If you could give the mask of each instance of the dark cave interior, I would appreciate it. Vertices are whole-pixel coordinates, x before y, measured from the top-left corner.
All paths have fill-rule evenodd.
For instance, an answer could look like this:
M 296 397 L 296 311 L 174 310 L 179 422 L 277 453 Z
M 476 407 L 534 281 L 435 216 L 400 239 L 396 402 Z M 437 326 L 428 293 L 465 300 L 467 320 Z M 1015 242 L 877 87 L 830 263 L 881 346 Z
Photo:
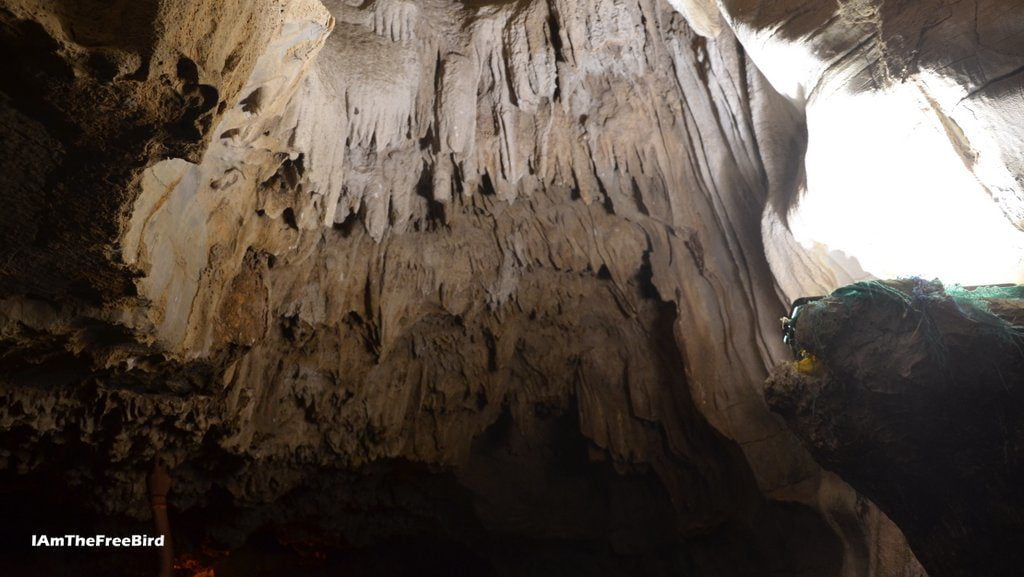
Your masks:
M 0 575 L 170 576 L 1012 577 L 1024 560 L 1024 171 L 1024 14 L 1012 1 L 692 0 L 148 0 L 133 2 L 0 0 L 0 199 Z M 157 536 L 167 515 L 166 547 L 41 546 L 37 537 Z

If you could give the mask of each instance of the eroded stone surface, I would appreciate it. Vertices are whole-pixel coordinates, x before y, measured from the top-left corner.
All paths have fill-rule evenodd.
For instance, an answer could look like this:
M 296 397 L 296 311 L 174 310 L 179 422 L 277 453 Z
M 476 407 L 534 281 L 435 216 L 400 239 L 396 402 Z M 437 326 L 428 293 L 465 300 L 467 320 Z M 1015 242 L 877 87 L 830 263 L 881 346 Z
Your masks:
M 760 387 L 769 366 L 786 357 L 775 333 L 786 297 L 841 284 L 860 273 L 840 256 L 802 251 L 788 234 L 786 217 L 798 192 L 807 133 L 802 105 L 766 64 L 767 80 L 747 57 L 735 34 L 760 61 L 751 30 L 771 29 L 772 10 L 747 23 L 742 7 L 725 4 L 725 19 L 707 2 L 675 2 L 686 17 L 657 1 L 377 2 L 270 2 L 243 6 L 186 2 L 154 3 L 156 22 L 203 22 L 124 35 L 123 44 L 71 34 L 60 22 L 87 22 L 75 7 L 43 11 L 8 2 L 6 44 L 47 46 L 39 64 L 79 72 L 4 88 L 10 102 L 3 113 L 22 138 L 13 158 L 11 237 L 21 248 L 4 268 L 5 469 L 38 476 L 64 467 L 90 507 L 137 516 L 146 513 L 141 473 L 160 454 L 177 475 L 172 502 L 185 516 L 227 501 L 237 516 L 216 531 L 234 544 L 285 509 L 321 512 L 315 524 L 342 541 L 435 531 L 468 544 L 477 533 L 595 544 L 676 572 L 682 567 L 722 576 L 771 568 L 786 575 L 921 575 L 898 531 L 872 505 L 818 467 L 764 404 Z M 80 181 L 94 186 L 73 199 L 56 244 L 32 239 L 24 227 L 48 231 L 39 208 L 51 181 L 58 207 Z M 828 9 L 817 7 L 800 30 L 835 54 L 865 26 L 826 28 Z M 160 122 L 127 125 L 100 105 L 138 93 Z M 384 499 L 379 477 L 414 478 L 447 496 L 434 502 L 406 484 Z M 60 461 L 61 446 L 81 446 L 101 468 Z M 119 56 L 113 75 L 87 66 L 100 47 Z M 36 100 L 60 111 L 66 129 L 46 124 Z M 185 103 L 193 103 L 185 128 L 164 128 Z M 389 502 L 380 520 L 362 523 L 377 500 Z M 612 574 L 634 570 L 593 555 Z M 519 555 L 487 548 L 498 560 Z M 636 526 L 641 510 L 652 524 Z
M 772 408 L 782 414 L 823 465 L 844 478 L 884 508 L 906 533 L 908 539 L 931 576 L 1011 575 L 1019 565 L 1022 500 L 1017 492 L 1022 476 L 1019 385 L 1024 367 L 1021 291 L 1010 294 L 973 295 L 962 291 L 947 294 L 940 283 L 915 280 L 872 285 L 851 285 L 801 311 L 797 336 L 814 360 L 780 366 L 770 377 L 766 394 Z

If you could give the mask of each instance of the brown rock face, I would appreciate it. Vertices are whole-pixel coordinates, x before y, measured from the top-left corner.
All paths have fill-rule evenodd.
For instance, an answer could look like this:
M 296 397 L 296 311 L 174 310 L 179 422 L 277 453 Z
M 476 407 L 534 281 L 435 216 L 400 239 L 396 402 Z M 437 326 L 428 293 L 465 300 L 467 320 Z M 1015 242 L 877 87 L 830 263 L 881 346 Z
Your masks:
M 762 400 L 767 368 L 787 356 L 776 334 L 785 293 L 836 284 L 836 258 L 800 248 L 784 218 L 801 191 L 812 107 L 754 66 L 761 36 L 785 10 L 753 13 L 738 2 L 664 2 L 318 0 L 98 2 L 0 1 L 0 43 L 11 55 L 0 78 L 0 118 L 5 128 L 0 178 L 8 199 L 0 218 L 0 484 L 3 503 L 28 519 L 0 540 L 22 544 L 25 531 L 68 532 L 61 519 L 114 534 L 149 526 L 145 476 L 159 457 L 171 470 L 170 517 L 183 568 L 212 546 L 235 553 L 207 556 L 221 574 L 273 572 L 275 562 L 330 574 L 923 576 L 901 533 L 872 503 L 818 466 Z M 110 563 L 145 574 L 146 552 L 102 559 L 91 552 L 65 552 L 44 560 L 16 544 L 0 562 L 43 573 L 69 561 L 94 574 L 109 574 Z M 821 2 L 782 43 L 834 43 L 832 55 L 864 31 Z M 850 77 L 821 75 L 836 88 Z
M 758 79 L 733 40 L 710 46 L 665 7 L 597 8 L 539 3 L 476 6 L 382 3 L 369 8 L 334 5 L 335 20 L 293 4 L 196 163 L 165 159 L 116 188 L 125 198 L 115 261 L 138 278 L 133 289 L 106 305 L 36 294 L 10 297 L 5 309 L 5 467 L 38 480 L 62 473 L 85 508 L 145 518 L 144 472 L 158 455 L 172 465 L 175 482 L 170 501 L 183 548 L 203 539 L 238 548 L 252 534 L 270 530 L 287 541 L 303 530 L 318 547 L 370 552 L 391 542 L 416 560 L 417 543 L 434 543 L 452 559 L 472 559 L 481 574 L 587 574 L 755 573 L 766 567 L 791 575 L 833 575 L 841 566 L 841 544 L 811 508 L 765 502 L 740 447 L 712 429 L 692 402 L 688 377 L 708 381 L 736 372 L 737 391 L 747 390 L 763 369 L 755 333 L 727 335 L 722 324 L 699 322 L 709 302 L 733 323 L 770 323 L 767 266 L 757 257 L 759 208 L 765 194 L 748 107 Z M 679 351 L 686 341 L 698 355 L 728 356 L 736 363 L 686 365 Z M 796 474 L 762 456 L 768 489 Z M 748 437 L 779 428 L 766 419 L 736 429 Z M 712 351 L 711 338 L 737 343 L 727 351 Z M 745 400 L 718 418 L 736 420 Z M 753 260 L 738 268 L 731 262 L 746 251 Z M 821 541 L 811 551 L 798 548 L 806 537 Z M 806 459 L 796 473 L 814 470 Z
M 903 530 L 931 576 L 1014 575 L 1022 562 L 1019 544 L 1024 526 L 1024 499 L 1018 490 L 1024 480 L 1024 432 L 1021 426 L 1021 384 L 1024 380 L 1023 337 L 1019 328 L 1024 312 L 1020 287 L 983 296 L 961 291 L 948 296 L 939 283 L 908 281 L 896 284 L 853 285 L 809 306 L 800 313 L 797 334 L 809 353 L 817 356 L 813 369 L 798 370 L 787 364 L 772 374 L 766 393 L 770 406 L 783 415 L 822 465 L 838 474 L 882 507 Z
M 14 56 L 5 65 L 2 83 L 5 170 L 2 183 L 9 199 L 3 218 L 2 246 L 6 255 L 0 273 L 0 291 L 5 295 L 32 294 L 61 300 L 73 296 L 94 302 L 115 300 L 134 294 L 133 273 L 118 260 L 116 244 L 137 190 L 137 176 L 154 161 L 167 156 L 199 157 L 206 135 L 249 74 L 260 47 L 276 30 L 280 17 L 274 2 L 190 3 L 156 2 L 37 2 L 14 0 L 0 4 L 3 49 Z M 204 23 L 207 29 L 179 25 L 186 19 Z

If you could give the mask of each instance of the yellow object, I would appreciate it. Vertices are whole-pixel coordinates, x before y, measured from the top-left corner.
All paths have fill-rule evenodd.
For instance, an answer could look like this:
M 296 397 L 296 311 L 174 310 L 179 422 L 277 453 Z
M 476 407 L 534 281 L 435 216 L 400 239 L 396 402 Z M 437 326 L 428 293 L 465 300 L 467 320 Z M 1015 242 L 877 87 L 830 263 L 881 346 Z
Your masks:
M 803 374 L 813 374 L 821 372 L 822 368 L 816 357 L 814 355 L 805 353 L 805 355 L 801 360 L 796 362 L 795 365 L 797 371 Z

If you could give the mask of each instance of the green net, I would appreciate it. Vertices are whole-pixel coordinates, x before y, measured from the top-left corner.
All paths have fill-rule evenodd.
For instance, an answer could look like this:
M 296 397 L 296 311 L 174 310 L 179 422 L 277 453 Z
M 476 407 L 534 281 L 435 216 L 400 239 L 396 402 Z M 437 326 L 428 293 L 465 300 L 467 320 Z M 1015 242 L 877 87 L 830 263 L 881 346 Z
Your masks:
M 915 278 L 908 278 L 889 281 L 863 281 L 837 289 L 830 296 L 855 306 L 861 304 L 873 307 L 898 307 L 903 315 L 909 314 L 919 318 L 918 329 L 923 337 L 934 345 L 941 346 L 940 331 L 935 319 L 955 316 L 969 321 L 972 331 L 979 335 L 994 336 L 1005 342 L 1011 342 L 1018 346 L 1024 342 L 1024 327 L 999 314 L 998 305 L 1012 301 L 1024 302 L 1024 285 L 999 285 L 968 287 L 957 285 L 944 286 L 940 281 Z

